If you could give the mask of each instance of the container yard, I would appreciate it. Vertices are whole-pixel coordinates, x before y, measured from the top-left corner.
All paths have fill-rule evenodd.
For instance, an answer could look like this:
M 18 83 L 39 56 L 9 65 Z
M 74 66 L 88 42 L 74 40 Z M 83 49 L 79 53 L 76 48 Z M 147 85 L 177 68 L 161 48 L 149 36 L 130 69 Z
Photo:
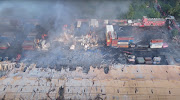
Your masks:
M 178 22 L 179 18 L 173 14 L 166 14 L 161 7 L 157 0 L 151 1 L 131 1 L 86 1 L 89 3 L 70 1 L 56 1 L 52 2 L 47 0 L 48 1 L 37 1 L 29 2 L 11 1 L 14 5 L 7 1 L 0 1 L 0 86 L 0 99 L 5 100 L 27 99 L 40 100 L 112 100 L 179 100 L 180 94 L 179 82 L 180 70 L 180 36 Z M 148 13 L 141 12 L 137 14 L 138 5 L 140 5 L 141 9 Z M 97 10 L 93 11 L 94 7 Z

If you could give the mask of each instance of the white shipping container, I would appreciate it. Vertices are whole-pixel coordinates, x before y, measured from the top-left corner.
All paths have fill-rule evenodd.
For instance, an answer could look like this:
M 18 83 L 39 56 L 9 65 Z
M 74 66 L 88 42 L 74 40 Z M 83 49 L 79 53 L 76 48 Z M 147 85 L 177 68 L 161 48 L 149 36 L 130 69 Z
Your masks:
M 106 33 L 110 32 L 113 33 L 114 31 L 113 25 L 106 25 Z
M 163 47 L 163 43 L 150 43 L 150 48 L 162 48 Z
M 104 20 L 104 24 L 108 25 L 106 24 L 108 24 L 108 20 Z
M 135 62 L 135 59 L 128 59 L 129 62 Z
M 125 44 L 126 45 L 130 43 L 128 42 L 118 42 L 118 44 Z
M 163 42 L 159 43 L 150 43 L 150 45 L 157 46 L 163 46 Z
M 162 48 L 164 46 L 160 44 L 161 45 L 154 44 L 152 44 L 151 43 L 150 48 Z
M 113 39 L 117 38 L 117 36 L 114 31 L 113 25 L 106 25 L 106 35 L 109 33 L 111 34 L 112 39 Z M 107 37 L 108 36 L 106 36 L 106 37 Z
M 162 46 L 150 46 L 150 48 L 162 48 Z
M 80 28 L 81 26 L 81 21 L 78 21 L 77 24 L 77 28 Z

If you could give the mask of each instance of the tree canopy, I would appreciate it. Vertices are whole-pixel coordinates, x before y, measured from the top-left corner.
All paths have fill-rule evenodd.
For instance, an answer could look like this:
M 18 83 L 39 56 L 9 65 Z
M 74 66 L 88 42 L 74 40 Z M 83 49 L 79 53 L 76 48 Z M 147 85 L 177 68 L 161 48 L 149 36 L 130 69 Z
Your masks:
M 164 11 L 168 14 L 174 16 L 175 16 L 175 18 L 180 20 L 180 0 L 159 0 L 159 2 L 162 7 L 163 11 Z
M 160 13 L 157 11 L 156 10 L 154 7 L 154 2 L 149 0 L 145 1 L 139 0 L 135 0 L 137 1 L 132 1 L 131 5 L 129 7 L 129 11 L 126 15 L 126 18 L 131 19 L 138 19 L 144 17 L 142 16 L 146 16 L 152 18 L 158 18 L 160 17 Z

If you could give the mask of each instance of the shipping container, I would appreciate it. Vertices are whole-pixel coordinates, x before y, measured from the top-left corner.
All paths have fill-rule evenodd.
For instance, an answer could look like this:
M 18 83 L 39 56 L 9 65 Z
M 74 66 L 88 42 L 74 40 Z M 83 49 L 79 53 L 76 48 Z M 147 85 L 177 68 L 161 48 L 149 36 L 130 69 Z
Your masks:
M 104 24 L 108 25 L 106 24 L 108 24 L 108 20 L 104 20 Z
M 134 38 L 130 37 L 118 37 L 118 40 L 134 40 Z
M 130 44 L 130 47 L 133 48 L 135 47 L 135 44 Z
M 118 45 L 119 48 L 128 48 L 130 46 L 128 45 Z
M 112 23 L 112 25 L 116 25 L 116 23 Z
M 130 58 L 135 59 L 135 55 L 129 55 L 126 57 Z
M 150 48 L 158 48 L 159 49 L 163 47 L 161 46 L 150 46 Z
M 99 24 L 97 19 L 91 19 L 90 24 L 89 22 L 89 26 L 95 27 L 99 27 Z
M 81 21 L 77 21 L 77 28 L 80 28 L 81 26 Z
M 108 47 L 109 46 L 111 45 L 111 42 L 108 42 L 106 43 Z
M 118 40 L 118 42 L 129 42 L 129 40 Z
M 150 43 L 150 48 L 162 48 L 163 44 L 164 43 Z
M 145 61 L 146 64 L 152 64 L 152 61 Z
M 14 32 L 4 32 L 4 33 L 0 35 L 0 37 L 13 38 L 15 38 L 15 36 Z
M 112 44 L 113 47 L 117 47 L 119 45 L 115 44 Z
M 161 61 L 161 57 L 155 57 L 152 59 L 156 62 L 160 62 Z
M 34 46 L 29 46 L 31 45 L 27 46 L 23 46 L 23 50 L 34 50 L 35 49 Z
M 153 64 L 160 64 L 160 61 L 154 61 Z
M 113 38 L 112 43 L 113 44 L 117 44 L 118 40 L 115 39 L 115 41 Z
M 150 57 L 145 57 L 145 61 L 152 61 L 152 58 Z
M 137 45 L 138 48 L 148 48 L 150 46 L 148 45 Z
M 135 62 L 135 59 L 130 58 L 129 57 L 128 62 Z
M 14 41 L 16 37 L 14 33 L 12 32 L 5 32 L 2 34 L 0 34 L 0 41 L 3 42 L 7 42 L 12 43 Z
M 133 43 L 133 40 L 129 40 L 130 43 Z
M 144 64 L 145 62 L 144 58 L 142 57 L 137 57 L 136 59 L 138 64 Z
M 150 41 L 152 42 L 150 43 L 160 43 L 164 41 L 161 39 L 155 39 Z
M 23 50 L 34 50 L 35 48 L 35 46 L 34 42 L 30 41 L 24 41 L 22 45 Z
M 3 59 L 2 56 L 1 58 L 0 56 L 0 63 Z
M 9 48 L 10 46 L 11 45 L 7 42 L 3 42 L 5 43 L 0 43 L 0 49 L 4 50 Z
M 119 45 L 128 45 L 130 43 L 128 42 L 118 42 Z
M 167 48 L 168 46 L 168 44 L 167 43 L 163 43 L 163 48 Z
M 162 41 L 161 43 L 150 43 L 150 45 L 157 46 L 163 46 L 163 45 Z

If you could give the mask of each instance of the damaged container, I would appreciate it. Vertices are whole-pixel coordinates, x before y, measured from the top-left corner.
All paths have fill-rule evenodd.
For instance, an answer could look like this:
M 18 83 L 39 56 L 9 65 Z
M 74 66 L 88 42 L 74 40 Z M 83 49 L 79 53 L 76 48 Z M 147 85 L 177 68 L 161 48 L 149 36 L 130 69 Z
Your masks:
M 137 57 L 136 60 L 138 64 L 144 64 L 145 62 L 144 58 L 142 57 Z
M 0 43 L 0 48 L 1 50 L 5 50 L 9 48 L 10 46 L 10 44 L 6 42 L 2 43 Z
M 167 43 L 163 43 L 163 48 L 167 48 L 168 46 L 168 44 Z
M 135 48 L 136 45 L 132 43 L 130 45 L 131 48 Z
M 145 64 L 152 64 L 152 61 L 145 61 Z
M 138 48 L 148 48 L 150 46 L 148 45 L 137 45 Z
M 22 45 L 23 50 L 34 50 L 35 48 L 35 46 L 34 42 L 30 41 L 24 41 Z
M 159 64 L 161 60 L 161 57 L 154 57 L 153 60 L 153 64 Z
M 145 61 L 152 61 L 152 58 L 150 57 L 145 57 Z
M 130 62 L 134 63 L 135 61 L 135 59 L 131 58 L 130 59 L 129 57 L 128 62 Z

